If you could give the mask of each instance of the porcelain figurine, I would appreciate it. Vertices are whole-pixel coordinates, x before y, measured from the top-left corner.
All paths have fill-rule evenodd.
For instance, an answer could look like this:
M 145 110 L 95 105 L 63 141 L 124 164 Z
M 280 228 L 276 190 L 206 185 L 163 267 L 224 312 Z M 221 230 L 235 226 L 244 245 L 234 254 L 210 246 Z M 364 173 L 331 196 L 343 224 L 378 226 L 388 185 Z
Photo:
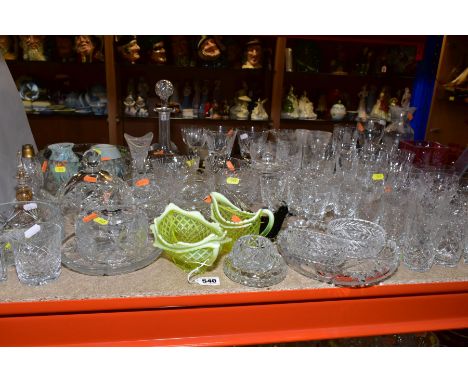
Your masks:
M 242 120 L 247 120 L 249 117 L 248 103 L 251 102 L 251 98 L 246 95 L 242 95 L 237 98 L 236 103 L 230 110 L 230 117 L 231 119 Z
M 387 98 L 384 90 L 382 90 L 371 112 L 371 117 L 378 118 L 380 118 L 384 120 L 389 120 L 388 106 L 388 102 L 386 98 Z
M 264 107 L 264 103 L 268 100 L 266 99 L 263 100 L 259 99 L 256 103 L 256 105 L 252 111 L 251 115 L 251 119 L 254 120 L 268 120 L 268 115 Z
M 23 53 L 23 61 L 46 61 L 47 59 L 44 52 L 44 43 L 45 37 L 36 35 L 30 35 L 28 36 L 20 36 L 20 45 L 22 49 Z
M 117 43 L 117 49 L 122 59 L 129 62 L 133 64 L 140 59 L 140 47 L 138 44 L 136 36 L 119 36 Z
M 357 116 L 359 120 L 366 120 L 367 118 L 366 105 L 366 99 L 368 95 L 367 89 L 368 88 L 364 85 L 361 90 L 358 94 L 359 98 L 359 103 L 357 112 Z
M 136 102 L 134 99 L 132 94 L 129 94 L 125 99 L 123 102 L 125 106 L 125 114 L 131 116 L 136 116 L 137 112 L 136 106 Z
M 298 102 L 298 111 L 299 119 L 306 120 L 313 120 L 317 119 L 317 114 L 314 113 L 314 109 L 313 104 L 309 99 L 306 92 L 304 91 L 303 95 L 301 97 Z
M 331 117 L 333 121 L 341 121 L 346 115 L 346 109 L 344 105 L 342 104 L 340 100 L 338 102 L 331 107 L 330 112 Z
M 289 92 L 284 100 L 281 114 L 281 118 L 288 119 L 296 119 L 299 117 L 298 108 L 298 102 L 297 98 L 294 93 L 294 89 L 291 85 Z
M 147 109 L 145 100 L 140 96 L 138 96 L 136 101 L 135 103 L 135 107 L 137 111 L 136 114 L 136 116 L 141 117 L 148 117 L 149 114 Z
M 248 41 L 246 45 L 245 54 L 245 59 L 242 66 L 242 69 L 258 69 L 262 68 L 263 52 L 261 43 L 259 39 L 253 39 Z
M 17 59 L 17 55 L 15 51 L 14 46 L 13 37 L 6 35 L 0 35 L 0 56 L 2 56 L 6 61 L 11 60 L 15 60 Z
M 411 95 L 410 89 L 407 86 L 404 91 L 404 93 L 401 100 L 401 106 L 406 109 L 410 107 Z

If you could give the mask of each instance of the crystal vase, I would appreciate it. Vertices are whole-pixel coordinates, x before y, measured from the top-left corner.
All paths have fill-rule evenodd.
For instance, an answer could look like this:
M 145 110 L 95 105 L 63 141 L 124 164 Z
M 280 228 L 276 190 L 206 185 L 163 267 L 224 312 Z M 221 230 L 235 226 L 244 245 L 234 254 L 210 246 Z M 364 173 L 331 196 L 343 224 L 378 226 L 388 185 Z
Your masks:
M 131 153 L 133 170 L 134 174 L 140 174 L 146 172 L 146 161 L 150 147 L 153 137 L 153 132 L 149 132 L 143 136 L 139 137 L 135 137 L 125 133 L 124 134 L 125 139 L 129 147 L 130 153 Z

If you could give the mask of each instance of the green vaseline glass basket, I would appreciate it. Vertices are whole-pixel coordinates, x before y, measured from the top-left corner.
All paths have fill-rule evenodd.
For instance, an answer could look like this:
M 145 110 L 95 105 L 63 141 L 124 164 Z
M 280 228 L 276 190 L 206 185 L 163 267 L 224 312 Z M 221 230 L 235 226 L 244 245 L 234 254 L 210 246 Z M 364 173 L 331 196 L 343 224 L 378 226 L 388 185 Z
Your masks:
M 220 193 L 213 192 L 210 193 L 211 201 L 211 219 L 219 224 L 221 228 L 227 231 L 227 236 L 233 240 L 224 246 L 223 245 L 222 254 L 230 252 L 235 241 L 242 236 L 255 234 L 265 236 L 269 233 L 273 226 L 274 222 L 274 215 L 269 209 L 260 209 L 254 213 L 242 210 L 236 206 Z M 260 233 L 261 220 L 263 216 L 268 216 L 268 223 L 264 230 Z
M 155 239 L 153 245 L 163 250 L 165 255 L 179 267 L 187 272 L 196 270 L 196 273 L 200 273 L 213 265 L 222 249 L 231 241 L 227 236 L 227 232 L 217 223 L 208 222 L 198 211 L 185 211 L 174 204 L 170 203 L 150 227 Z

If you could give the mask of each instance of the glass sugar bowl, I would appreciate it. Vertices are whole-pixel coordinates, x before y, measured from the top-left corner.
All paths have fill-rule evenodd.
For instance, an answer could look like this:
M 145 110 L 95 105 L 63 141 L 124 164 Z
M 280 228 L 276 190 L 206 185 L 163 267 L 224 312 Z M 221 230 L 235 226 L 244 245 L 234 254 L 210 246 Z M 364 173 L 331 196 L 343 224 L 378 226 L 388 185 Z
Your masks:
M 136 206 L 121 206 L 111 205 L 93 209 L 86 209 L 81 212 L 75 221 L 76 243 L 76 252 L 83 260 L 83 268 L 96 269 L 108 269 L 101 274 L 111 274 L 124 273 L 141 268 L 141 264 L 147 259 L 149 263 L 155 259 L 150 255 L 151 245 L 148 241 L 148 220 L 146 214 Z M 86 270 L 82 273 L 93 273 Z

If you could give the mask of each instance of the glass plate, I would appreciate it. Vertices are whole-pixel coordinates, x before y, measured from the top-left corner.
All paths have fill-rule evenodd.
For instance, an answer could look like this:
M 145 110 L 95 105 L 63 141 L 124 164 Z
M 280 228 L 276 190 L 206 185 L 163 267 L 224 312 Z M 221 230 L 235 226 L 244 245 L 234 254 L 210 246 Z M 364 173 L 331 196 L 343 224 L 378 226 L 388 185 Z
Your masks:
M 299 230 L 287 230 L 280 234 L 277 243 L 280 252 L 289 266 L 299 273 L 307 277 L 338 286 L 351 287 L 363 287 L 377 284 L 393 275 L 399 266 L 399 257 L 394 242 L 388 241 L 381 251 L 375 256 L 358 256 L 354 253 L 346 252 L 346 247 L 339 249 L 335 247 L 329 250 L 328 253 L 322 248 L 316 252 L 312 249 L 314 245 L 307 245 L 311 240 L 307 237 L 317 233 L 306 230 Z M 309 249 L 299 250 L 292 248 L 290 244 L 291 236 L 296 238 L 292 240 L 300 240 L 304 243 L 303 248 Z
M 141 269 L 151 264 L 161 255 L 162 251 L 161 249 L 152 247 L 150 243 L 146 251 L 142 251 L 135 257 L 123 259 L 117 263 L 97 262 L 92 262 L 88 259 L 82 257 L 76 250 L 76 238 L 74 235 L 63 244 L 62 259 L 62 264 L 68 268 L 76 272 L 88 275 L 99 276 L 109 276 L 128 273 Z

